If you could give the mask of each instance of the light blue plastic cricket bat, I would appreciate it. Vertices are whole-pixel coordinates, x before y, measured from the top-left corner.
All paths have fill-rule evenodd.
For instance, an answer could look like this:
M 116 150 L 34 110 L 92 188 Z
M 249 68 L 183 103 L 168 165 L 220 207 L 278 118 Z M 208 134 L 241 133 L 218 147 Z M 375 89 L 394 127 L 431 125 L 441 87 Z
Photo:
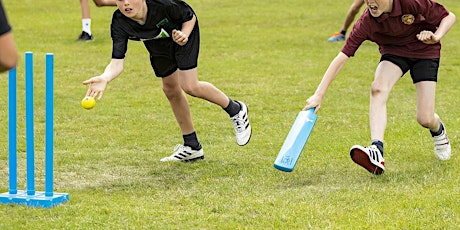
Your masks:
M 301 154 L 306 143 L 317 120 L 317 116 L 314 112 L 315 108 L 311 108 L 300 112 L 299 113 L 286 138 L 276 159 L 274 163 L 274 167 L 282 171 L 288 172 L 292 172 Z

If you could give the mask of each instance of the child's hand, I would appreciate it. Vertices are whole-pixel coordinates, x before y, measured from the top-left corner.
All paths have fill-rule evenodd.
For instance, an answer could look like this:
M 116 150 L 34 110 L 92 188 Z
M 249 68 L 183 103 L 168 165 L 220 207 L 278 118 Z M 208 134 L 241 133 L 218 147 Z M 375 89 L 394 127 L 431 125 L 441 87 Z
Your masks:
M 317 113 L 321 107 L 322 97 L 320 97 L 316 95 L 313 95 L 306 100 L 306 104 L 303 110 L 306 110 L 311 108 L 315 108 L 315 113 Z
M 98 100 L 102 98 L 103 93 L 106 87 L 108 82 L 106 80 L 99 76 L 97 76 L 84 81 L 83 80 L 83 85 L 89 85 L 88 92 L 87 90 L 86 96 L 89 96 L 98 99 Z
M 186 44 L 188 41 L 188 35 L 183 32 L 179 30 L 173 30 L 172 33 L 172 37 L 173 41 L 182 46 Z
M 418 34 L 417 35 L 417 39 L 425 43 L 426 44 L 433 44 L 438 43 L 440 39 L 437 38 L 433 32 L 429 31 L 422 31 Z

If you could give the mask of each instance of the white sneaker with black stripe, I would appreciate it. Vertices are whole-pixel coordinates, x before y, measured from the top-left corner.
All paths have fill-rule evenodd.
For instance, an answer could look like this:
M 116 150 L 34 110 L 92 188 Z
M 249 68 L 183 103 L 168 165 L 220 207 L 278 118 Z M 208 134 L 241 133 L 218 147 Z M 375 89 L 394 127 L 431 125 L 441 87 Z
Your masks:
M 449 160 L 451 155 L 451 146 L 448 138 L 446 132 L 445 128 L 440 135 L 432 137 L 434 144 L 434 152 L 437 159 L 442 160 Z
M 238 145 L 242 146 L 246 145 L 249 141 L 251 137 L 252 132 L 248 116 L 248 107 L 242 102 L 238 101 L 236 102 L 240 104 L 241 108 L 238 114 L 230 118 L 234 126 L 236 135 L 236 140 Z
M 163 162 L 171 161 L 182 162 L 187 162 L 196 160 L 200 159 L 204 159 L 204 152 L 202 147 L 200 150 L 195 150 L 191 149 L 191 147 L 180 144 L 176 145 L 174 149 L 174 153 L 170 156 L 162 158 L 160 161 Z
M 381 152 L 380 151 L 377 147 L 376 145 L 372 145 L 364 147 L 359 145 L 355 145 L 351 147 L 350 151 L 350 155 L 353 161 L 367 170 L 371 173 L 378 175 L 382 174 L 383 173 L 385 169 L 384 164 L 384 159 Z

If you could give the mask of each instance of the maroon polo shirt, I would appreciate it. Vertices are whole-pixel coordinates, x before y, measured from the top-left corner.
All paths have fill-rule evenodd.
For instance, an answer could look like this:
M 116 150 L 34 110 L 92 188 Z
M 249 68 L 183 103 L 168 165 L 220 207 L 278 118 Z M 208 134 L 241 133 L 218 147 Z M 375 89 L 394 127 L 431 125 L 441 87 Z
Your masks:
M 381 54 L 390 54 L 404 57 L 425 59 L 440 58 L 441 43 L 431 44 L 426 44 L 418 40 L 416 35 L 422 31 L 427 30 L 435 32 L 441 21 L 445 17 L 450 13 L 441 4 L 428 0 L 394 0 L 392 12 L 383 14 L 376 18 L 371 16 L 367 7 L 356 23 L 341 51 L 349 57 L 352 57 L 362 43 L 366 40 L 374 42 L 379 45 L 379 50 Z

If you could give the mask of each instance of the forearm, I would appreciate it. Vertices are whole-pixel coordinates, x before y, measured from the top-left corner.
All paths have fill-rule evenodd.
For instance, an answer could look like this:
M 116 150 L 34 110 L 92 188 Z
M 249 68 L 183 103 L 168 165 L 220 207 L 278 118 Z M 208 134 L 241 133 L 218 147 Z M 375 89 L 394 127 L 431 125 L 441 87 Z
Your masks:
M 188 21 L 183 23 L 182 26 L 181 31 L 187 35 L 188 36 L 190 35 L 195 25 L 196 21 L 196 17 L 194 14 L 192 19 Z
M 443 19 L 440 24 L 438 28 L 435 33 L 434 33 L 436 37 L 439 40 L 449 31 L 454 24 L 456 20 L 456 16 L 452 13 L 450 11 L 450 14 Z
M 347 61 L 348 59 L 348 55 L 347 57 L 344 53 L 340 52 L 334 59 L 330 64 L 323 77 L 315 92 L 315 95 L 322 97 L 324 97 L 329 86 L 343 67 Z
M 108 82 L 112 81 L 114 79 L 118 76 L 120 75 L 123 70 L 123 65 L 124 59 L 112 59 L 111 61 L 106 67 L 104 71 L 100 76 L 102 78 Z

